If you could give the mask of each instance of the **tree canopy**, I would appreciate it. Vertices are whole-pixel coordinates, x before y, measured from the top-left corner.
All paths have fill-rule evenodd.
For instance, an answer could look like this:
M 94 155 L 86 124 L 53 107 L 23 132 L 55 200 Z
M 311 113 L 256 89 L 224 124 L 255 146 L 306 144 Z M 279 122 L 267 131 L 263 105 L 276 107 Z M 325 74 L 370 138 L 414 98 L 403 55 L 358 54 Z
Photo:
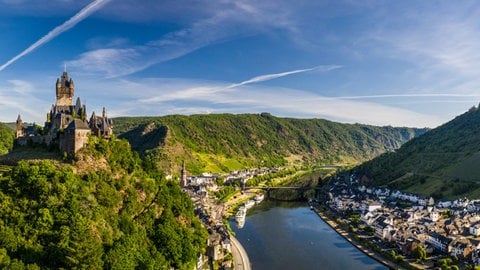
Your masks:
M 0 179 L 0 267 L 20 269 L 48 269 L 52 268 L 81 269 L 165 269 L 173 267 L 177 269 L 191 268 L 196 261 L 198 254 L 205 249 L 207 233 L 193 213 L 193 206 L 189 197 L 181 191 L 177 183 L 167 181 L 161 172 L 157 171 L 153 165 L 144 170 L 142 160 L 130 150 L 128 142 L 115 139 L 108 141 L 102 139 L 92 140 L 83 153 L 91 159 L 106 158 L 108 166 L 104 168 L 96 168 L 82 174 L 76 174 L 73 167 L 46 160 L 34 163 L 20 162 Z

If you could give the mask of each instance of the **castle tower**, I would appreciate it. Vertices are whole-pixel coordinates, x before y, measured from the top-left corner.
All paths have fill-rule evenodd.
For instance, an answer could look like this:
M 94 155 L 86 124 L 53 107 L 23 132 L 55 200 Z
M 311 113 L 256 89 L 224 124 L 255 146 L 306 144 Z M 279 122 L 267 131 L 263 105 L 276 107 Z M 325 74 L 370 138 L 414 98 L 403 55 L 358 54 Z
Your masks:
M 21 118 L 20 114 L 19 114 L 16 121 L 16 138 L 19 138 L 24 136 L 24 133 L 23 122 Z
M 72 79 L 68 77 L 68 74 L 65 69 L 61 77 L 62 78 L 57 79 L 56 86 L 56 105 L 59 106 L 69 106 L 73 105 L 74 89 L 74 84 Z
M 185 161 L 183 161 L 182 166 L 181 174 L 181 178 L 180 183 L 181 187 L 186 187 L 187 185 L 187 174 L 185 165 Z

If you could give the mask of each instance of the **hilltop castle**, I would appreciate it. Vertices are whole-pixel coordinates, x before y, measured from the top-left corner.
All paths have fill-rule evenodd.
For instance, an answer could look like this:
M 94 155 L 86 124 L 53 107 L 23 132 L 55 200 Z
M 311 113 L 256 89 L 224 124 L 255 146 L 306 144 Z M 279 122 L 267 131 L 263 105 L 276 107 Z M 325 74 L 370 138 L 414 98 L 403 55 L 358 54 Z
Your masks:
M 47 119 L 43 127 L 35 125 L 24 127 L 20 114 L 16 122 L 16 142 L 21 145 L 25 145 L 30 141 L 34 143 L 44 143 L 48 145 L 56 144 L 60 150 L 70 155 L 74 155 L 78 150 L 85 146 L 88 141 L 88 134 L 109 138 L 112 134 L 113 121 L 106 116 L 106 111 L 104 107 L 101 116 L 97 116 L 93 111 L 89 121 L 86 117 L 87 113 L 85 105 L 81 103 L 80 98 L 77 98 L 76 103 L 73 105 L 74 91 L 74 82 L 68 75 L 65 69 L 63 75 L 56 82 L 56 103 L 52 106 L 50 111 L 47 115 Z

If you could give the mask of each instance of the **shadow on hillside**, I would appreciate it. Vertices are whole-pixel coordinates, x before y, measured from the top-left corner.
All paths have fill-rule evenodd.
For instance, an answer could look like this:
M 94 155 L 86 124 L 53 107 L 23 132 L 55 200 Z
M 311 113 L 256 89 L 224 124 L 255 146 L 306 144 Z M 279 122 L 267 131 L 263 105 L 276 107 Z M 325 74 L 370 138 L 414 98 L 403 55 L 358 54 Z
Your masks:
M 39 147 L 16 147 L 10 152 L 4 155 L 0 156 L 0 164 L 5 165 L 16 165 L 19 161 L 23 160 L 27 160 L 31 161 L 48 159 L 53 160 L 62 160 L 61 154 L 57 151 L 50 151 L 47 149 Z
M 156 126 L 153 122 L 149 124 L 141 125 L 118 136 L 120 138 L 128 140 L 134 150 L 143 153 L 147 150 L 156 148 L 160 146 L 164 145 L 168 130 L 167 126 L 161 125 Z

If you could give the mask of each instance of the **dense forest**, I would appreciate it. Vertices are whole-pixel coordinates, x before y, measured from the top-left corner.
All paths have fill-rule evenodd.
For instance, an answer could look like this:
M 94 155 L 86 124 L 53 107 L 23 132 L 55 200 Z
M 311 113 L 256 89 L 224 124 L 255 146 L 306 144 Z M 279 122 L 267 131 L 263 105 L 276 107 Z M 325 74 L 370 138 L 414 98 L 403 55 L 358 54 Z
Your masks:
M 6 154 L 6 153 L 12 149 L 14 140 L 14 134 L 10 128 L 5 125 L 1 123 L 0 124 L 0 155 Z
M 466 196 L 477 199 L 480 195 L 480 170 L 478 170 L 480 163 L 480 110 L 474 106 L 468 111 L 445 124 L 430 131 L 425 134 L 406 143 L 399 149 L 393 153 L 387 153 L 361 165 L 356 170 L 370 177 L 373 185 L 386 185 L 393 188 L 408 190 L 423 194 L 432 195 L 437 198 Z
M 127 139 L 135 150 L 142 154 L 151 153 L 158 157 L 164 170 L 178 171 L 177 166 L 186 159 L 188 171 L 195 174 L 207 171 L 216 172 L 227 172 L 247 167 L 261 166 L 298 165 L 317 163 L 326 164 L 356 164 L 397 148 L 407 141 L 427 131 L 427 129 L 380 127 L 356 124 L 343 124 L 321 119 L 307 119 L 279 118 L 266 113 L 260 114 L 218 114 L 185 116 L 179 115 L 172 115 L 161 117 L 123 117 L 114 119 L 116 133 L 119 137 Z
M 192 202 L 189 197 L 180 190 L 177 182 L 167 181 L 150 158 L 140 159 L 138 155 L 131 150 L 127 141 L 115 139 L 108 141 L 101 139 L 92 138 L 88 146 L 81 151 L 72 165 L 46 160 L 34 162 L 20 162 L 9 170 L 3 171 L 0 180 L 0 268 L 19 269 L 168 269 L 192 269 L 200 252 L 204 252 L 207 234 L 194 214 Z

